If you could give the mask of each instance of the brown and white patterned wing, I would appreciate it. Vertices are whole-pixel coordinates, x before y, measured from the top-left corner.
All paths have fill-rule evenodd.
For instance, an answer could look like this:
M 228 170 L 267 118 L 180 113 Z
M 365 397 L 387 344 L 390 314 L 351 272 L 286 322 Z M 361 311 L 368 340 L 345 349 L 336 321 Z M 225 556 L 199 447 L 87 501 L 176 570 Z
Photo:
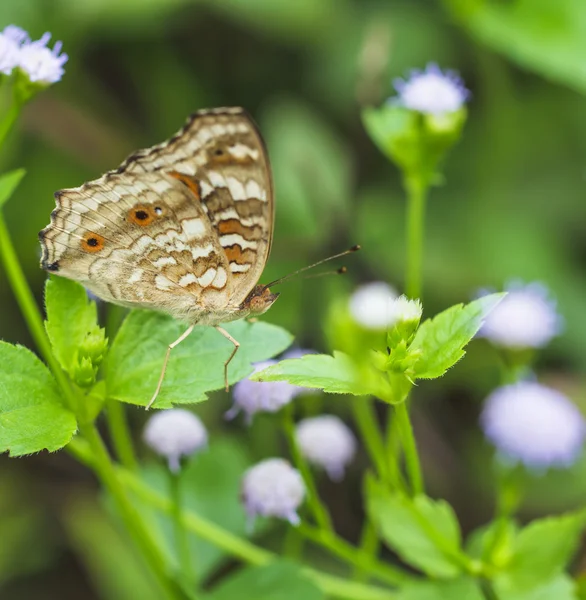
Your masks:
M 239 306 L 258 281 L 268 259 L 273 236 L 274 203 L 270 164 L 264 143 L 256 126 L 244 109 L 232 107 L 200 111 L 194 114 L 180 131 L 165 143 L 133 153 L 116 171 L 121 174 L 138 174 L 148 172 L 168 172 L 177 177 L 199 197 L 203 209 L 216 232 L 229 264 L 229 271 L 232 281 L 229 305 L 233 308 Z
M 158 309 L 191 322 L 205 320 L 206 315 L 225 308 L 232 293 L 228 259 L 200 202 L 196 201 L 191 190 L 175 176 L 162 172 L 140 173 L 108 173 L 101 178 L 77 188 L 56 192 L 57 206 L 51 216 L 51 224 L 40 233 L 43 251 L 42 266 L 45 270 L 79 281 L 101 298 L 124 305 Z

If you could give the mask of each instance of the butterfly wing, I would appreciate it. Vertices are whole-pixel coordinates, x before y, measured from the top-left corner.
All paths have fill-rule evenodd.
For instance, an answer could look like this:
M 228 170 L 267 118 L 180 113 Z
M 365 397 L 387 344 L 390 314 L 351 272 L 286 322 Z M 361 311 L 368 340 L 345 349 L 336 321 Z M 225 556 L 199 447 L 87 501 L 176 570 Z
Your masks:
M 234 107 L 199 111 L 192 116 L 181 130 L 166 143 L 132 154 L 119 168 L 125 172 L 135 173 L 165 171 L 172 172 L 199 197 L 203 208 L 217 234 L 228 261 L 230 274 L 234 282 L 231 288 L 230 306 L 239 306 L 260 278 L 269 256 L 274 226 L 274 198 L 270 164 L 265 145 L 255 123 L 243 108 Z
M 197 112 L 182 130 L 165 143 L 133 154 L 116 170 L 78 188 L 63 190 L 56 194 L 57 206 L 51 217 L 51 224 L 39 234 L 43 249 L 42 268 L 79 281 L 101 298 L 121 304 L 159 309 L 189 321 L 213 323 L 228 320 L 258 280 L 269 254 L 273 228 L 273 197 L 268 160 L 261 137 L 252 121 L 241 108 Z

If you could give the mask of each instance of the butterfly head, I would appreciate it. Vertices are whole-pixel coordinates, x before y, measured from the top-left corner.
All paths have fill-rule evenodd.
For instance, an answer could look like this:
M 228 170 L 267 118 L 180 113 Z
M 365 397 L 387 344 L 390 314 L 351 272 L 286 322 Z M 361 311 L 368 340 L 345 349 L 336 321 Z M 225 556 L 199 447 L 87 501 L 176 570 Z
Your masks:
M 252 314 L 256 315 L 264 313 L 269 309 L 279 296 L 279 293 L 271 293 L 268 287 L 260 284 L 256 285 L 244 301 L 241 306 L 242 309 L 247 309 Z

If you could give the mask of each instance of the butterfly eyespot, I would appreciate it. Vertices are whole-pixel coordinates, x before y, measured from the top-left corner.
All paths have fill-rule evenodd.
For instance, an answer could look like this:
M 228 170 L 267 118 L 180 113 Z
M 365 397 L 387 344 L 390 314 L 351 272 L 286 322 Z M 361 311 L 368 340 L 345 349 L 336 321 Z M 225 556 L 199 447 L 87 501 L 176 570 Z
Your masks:
M 81 246 L 84 251 L 92 253 L 98 252 L 104 248 L 104 239 L 101 235 L 91 232 L 87 232 L 81 240 Z
M 219 148 L 215 150 L 214 153 L 215 156 L 223 156 L 224 152 L 222 149 Z
M 159 206 L 158 206 L 154 208 L 154 212 L 158 215 L 160 216 L 163 212 L 163 209 Z
M 141 226 L 146 226 L 152 223 L 154 219 L 158 216 L 159 212 L 151 206 L 147 205 L 135 205 L 128 213 L 128 220 L 131 222 Z

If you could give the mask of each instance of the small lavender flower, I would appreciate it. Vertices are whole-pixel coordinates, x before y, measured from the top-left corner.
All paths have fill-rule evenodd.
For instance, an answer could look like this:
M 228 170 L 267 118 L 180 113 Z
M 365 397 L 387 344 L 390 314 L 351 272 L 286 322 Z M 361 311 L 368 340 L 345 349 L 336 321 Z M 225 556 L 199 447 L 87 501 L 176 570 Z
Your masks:
M 51 51 L 47 46 L 51 37 L 51 33 L 45 33 L 40 39 L 32 42 L 24 43 L 20 49 L 19 58 L 19 66 L 26 74 L 31 82 L 37 82 L 43 84 L 49 84 L 59 82 L 65 72 L 63 66 L 68 59 L 68 55 L 61 52 L 63 42 L 57 41 Z
M 15 25 L 8 25 L 3 30 L 2 34 L 11 39 L 20 45 L 21 44 L 30 42 L 30 38 L 27 32 L 23 29 Z
M 568 467 L 576 461 L 582 449 L 586 432 L 586 423 L 582 415 L 573 403 L 560 392 L 535 382 L 525 381 L 497 388 L 487 399 L 481 417 L 481 424 L 486 436 L 508 459 L 520 462 L 528 467 L 540 470 L 550 467 Z
M 411 110 L 432 115 L 440 115 L 458 111 L 469 98 L 470 93 L 465 87 L 462 80 L 456 72 L 450 71 L 443 72 L 436 64 L 431 63 L 426 66 L 425 71 L 412 70 L 408 79 L 396 79 L 393 83 L 399 97 L 389 100 Z
M 562 319 L 556 310 L 556 302 L 549 298 L 548 289 L 538 283 L 530 283 L 526 285 L 515 283 L 507 287 L 508 294 L 494 310 L 489 313 L 479 335 L 487 338 L 496 345 L 506 348 L 518 349 L 533 348 L 541 348 L 547 345 L 553 337 L 559 334 L 562 328 Z
M 15 26 L 9 24 L 0 34 L 0 73 L 6 75 L 10 75 L 15 67 L 19 65 L 20 49 L 20 45 L 27 35 L 26 32 Z M 21 37 L 23 33 L 25 37 Z
M 281 518 L 296 526 L 300 521 L 297 511 L 305 496 L 305 487 L 301 474 L 285 460 L 280 458 L 272 458 L 260 462 L 246 471 L 242 481 L 242 499 L 246 511 L 250 519 L 259 516 Z
M 355 455 L 357 443 L 354 435 L 341 419 L 333 415 L 323 415 L 315 417 L 303 419 L 296 426 L 296 438 L 301 452 L 311 463 L 324 469 L 332 481 L 340 481 L 344 475 L 345 468 Z
M 306 389 L 282 381 L 268 382 L 258 382 L 245 379 L 235 384 L 233 388 L 233 397 L 234 403 L 232 407 L 226 414 L 226 418 L 232 419 L 241 411 L 245 413 L 246 421 L 249 425 L 254 414 L 258 412 L 277 412 Z M 255 373 L 277 363 L 275 359 L 254 364 Z
M 381 281 L 377 281 L 360 286 L 352 295 L 349 304 L 350 313 L 354 320 L 359 324 L 368 329 L 384 329 L 394 322 L 394 316 L 391 308 L 398 295 L 394 289 L 386 283 Z
M 169 469 L 173 472 L 178 472 L 180 468 L 180 458 L 190 456 L 207 445 L 208 439 L 207 430 L 199 418 L 189 411 L 182 409 L 168 409 L 156 413 L 148 420 L 143 436 L 145 443 L 152 448 L 155 452 L 168 459 Z

